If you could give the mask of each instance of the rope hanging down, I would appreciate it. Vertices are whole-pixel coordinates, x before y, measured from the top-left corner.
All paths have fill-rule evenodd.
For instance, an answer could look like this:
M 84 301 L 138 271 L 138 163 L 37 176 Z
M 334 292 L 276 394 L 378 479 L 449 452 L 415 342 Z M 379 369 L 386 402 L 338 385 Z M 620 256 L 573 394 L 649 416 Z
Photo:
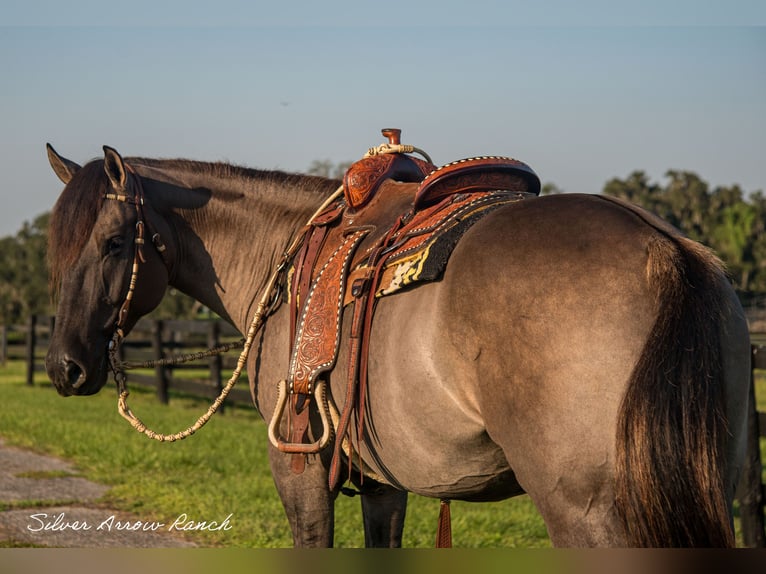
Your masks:
M 116 328 L 109 346 L 109 361 L 118 390 L 118 413 L 127 420 L 136 431 L 145 435 L 149 438 L 162 442 L 172 442 L 185 439 L 204 426 L 218 409 L 238 380 L 246 364 L 253 342 L 265 319 L 278 303 L 275 298 L 281 276 L 288 264 L 299 248 L 314 219 L 342 194 L 343 188 L 339 187 L 315 212 L 290 246 L 284 253 L 280 262 L 270 277 L 257 307 L 245 338 L 240 343 L 224 345 L 201 353 L 202 356 L 210 356 L 238 346 L 243 346 L 236 366 L 229 380 L 208 409 L 194 424 L 182 431 L 172 434 L 157 433 L 149 428 L 131 410 L 127 403 L 128 394 L 126 369 L 139 367 L 144 365 L 130 365 L 120 362 L 117 356 L 120 343 L 124 337 L 122 329 Z M 134 265 L 130 284 L 135 285 L 139 265 Z M 173 359 L 163 359 L 152 363 L 157 365 L 162 364 L 172 364 Z M 174 360 L 178 362 L 187 358 L 185 355 Z

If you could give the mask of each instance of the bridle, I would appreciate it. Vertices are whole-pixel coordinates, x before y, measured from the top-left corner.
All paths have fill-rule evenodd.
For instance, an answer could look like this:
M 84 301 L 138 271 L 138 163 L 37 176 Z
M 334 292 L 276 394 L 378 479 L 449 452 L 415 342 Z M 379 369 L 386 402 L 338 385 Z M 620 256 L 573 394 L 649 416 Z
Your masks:
M 136 233 L 134 241 L 135 248 L 128 290 L 119 311 L 112 340 L 117 347 L 124 337 L 124 328 L 133 298 L 137 281 L 140 264 L 146 262 L 143 249 L 145 243 L 144 234 L 147 225 L 143 209 L 145 196 L 141 179 L 131 166 L 125 164 L 127 171 L 134 177 L 128 178 L 128 182 L 133 181 L 134 194 L 130 196 L 126 193 L 105 193 L 103 199 L 114 200 L 134 205 L 136 210 L 137 219 L 136 224 Z M 163 260 L 169 275 L 172 279 L 172 268 L 166 256 L 166 247 L 162 241 L 159 232 L 154 231 L 151 239 L 153 244 Z

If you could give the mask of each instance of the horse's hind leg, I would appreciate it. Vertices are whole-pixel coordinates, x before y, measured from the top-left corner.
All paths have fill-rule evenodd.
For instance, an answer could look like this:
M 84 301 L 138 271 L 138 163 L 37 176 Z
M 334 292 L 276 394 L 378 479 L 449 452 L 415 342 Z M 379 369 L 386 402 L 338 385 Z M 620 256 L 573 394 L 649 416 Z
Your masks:
M 401 547 L 408 493 L 383 484 L 375 483 L 369 479 L 365 479 L 361 489 L 362 493 L 361 498 L 365 535 L 365 546 L 369 548 L 396 548 Z
M 591 490 L 592 485 L 588 484 L 589 480 L 583 480 L 577 485 L 578 477 L 572 476 L 562 479 L 553 489 L 542 494 L 535 492 L 535 496 L 530 495 L 544 519 L 552 542 L 556 547 L 626 547 L 626 542 L 622 527 L 613 504 L 613 495 L 609 487 L 600 492 Z

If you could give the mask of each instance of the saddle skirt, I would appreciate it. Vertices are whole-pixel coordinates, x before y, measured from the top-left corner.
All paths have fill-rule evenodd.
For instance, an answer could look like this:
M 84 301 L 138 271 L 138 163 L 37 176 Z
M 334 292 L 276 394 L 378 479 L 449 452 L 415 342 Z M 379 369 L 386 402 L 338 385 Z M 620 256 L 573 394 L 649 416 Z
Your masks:
M 375 306 L 380 299 L 422 282 L 438 280 L 446 267 L 451 253 L 464 233 L 481 218 L 502 206 L 540 194 L 540 182 L 533 170 L 523 162 L 510 158 L 490 156 L 460 160 L 439 168 L 401 153 L 388 153 L 364 158 L 350 167 L 344 179 L 344 195 L 315 218 L 289 273 L 288 293 L 291 312 L 291 351 L 288 378 L 290 392 L 297 397 L 310 397 L 319 376 L 334 367 L 342 339 L 348 336 L 350 345 L 347 399 L 338 424 L 330 483 L 336 483 L 340 446 L 347 432 L 352 410 L 363 420 L 368 342 Z M 343 335 L 341 329 L 344 307 L 354 305 L 351 333 Z M 292 419 L 298 420 L 309 401 L 292 400 Z M 357 424 L 357 441 L 363 424 L 361 419 Z

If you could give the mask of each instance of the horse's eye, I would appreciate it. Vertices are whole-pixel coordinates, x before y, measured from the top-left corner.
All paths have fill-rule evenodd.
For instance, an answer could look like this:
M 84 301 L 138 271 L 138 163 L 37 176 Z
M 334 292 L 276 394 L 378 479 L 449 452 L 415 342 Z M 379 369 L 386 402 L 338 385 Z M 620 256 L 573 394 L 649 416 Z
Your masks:
M 115 236 L 108 239 L 106 247 L 107 253 L 109 255 L 114 256 L 119 254 L 123 248 L 124 242 L 123 238 L 120 236 Z

